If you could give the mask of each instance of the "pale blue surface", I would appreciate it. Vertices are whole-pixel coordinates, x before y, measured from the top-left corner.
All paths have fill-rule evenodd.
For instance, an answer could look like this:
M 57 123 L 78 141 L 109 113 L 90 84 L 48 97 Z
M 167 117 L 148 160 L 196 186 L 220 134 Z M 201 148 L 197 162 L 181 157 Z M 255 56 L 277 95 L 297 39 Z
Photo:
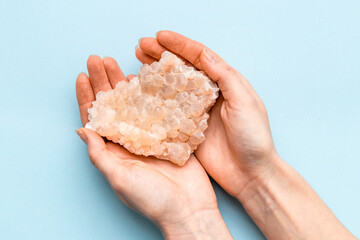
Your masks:
M 91 54 L 116 57 L 126 73 L 135 73 L 140 66 L 134 55 L 134 47 L 141 36 L 153 36 L 157 30 L 170 29 L 182 33 L 207 44 L 243 73 L 248 78 L 264 101 L 268 109 L 274 137 L 279 153 L 304 176 L 344 224 L 359 237 L 360 229 L 360 137 L 360 4 L 359 0 L 317 1 L 305 0 L 294 3 L 290 1 L 172 1 L 65 1 L 2 1 L 0 3 L 0 79 L 1 83 L 0 154 L 0 239 L 159 239 L 162 235 L 151 222 L 126 207 L 117 199 L 104 179 L 88 161 L 85 145 L 80 141 L 74 131 L 80 124 L 75 95 L 75 79 L 78 73 L 86 70 L 86 59 Z M 263 239 L 262 235 L 238 203 L 216 186 L 221 212 L 235 239 Z

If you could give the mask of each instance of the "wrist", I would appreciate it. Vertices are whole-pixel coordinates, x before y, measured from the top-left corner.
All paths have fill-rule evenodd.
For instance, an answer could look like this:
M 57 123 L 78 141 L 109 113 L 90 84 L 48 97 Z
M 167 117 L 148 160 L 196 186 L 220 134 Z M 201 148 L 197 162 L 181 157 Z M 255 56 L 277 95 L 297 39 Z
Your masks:
M 292 167 L 276 155 L 271 161 L 271 165 L 265 173 L 259 176 L 248 183 L 237 197 L 242 204 L 245 210 L 254 221 L 267 239 L 330 239 L 353 239 L 351 233 L 344 227 L 311 187 Z
M 277 153 L 275 149 L 266 159 L 262 159 L 255 163 L 250 167 L 248 167 L 242 170 L 238 177 L 240 179 L 239 181 L 233 180 L 233 181 L 241 183 L 236 185 L 238 190 L 232 195 L 239 201 L 243 204 L 253 197 L 254 195 L 266 190 L 269 186 L 269 183 L 277 176 L 283 172 L 283 166 L 285 163 Z
M 236 197 L 241 203 L 248 214 L 253 220 L 266 237 L 268 239 L 292 239 L 290 232 L 296 233 L 296 231 L 290 223 L 293 223 L 288 216 L 284 217 L 285 213 L 281 212 L 291 203 L 283 200 L 291 189 L 295 187 L 294 182 L 297 182 L 297 178 L 296 174 L 291 167 L 276 154 L 270 160 L 265 172 L 263 171 L 251 180 L 247 184 Z M 277 235 L 277 233 L 281 233 L 281 235 Z M 287 213 L 289 209 L 285 211 Z
M 199 212 L 193 213 L 183 219 L 167 221 L 159 224 L 159 226 L 163 234 L 165 239 L 171 240 L 194 239 L 233 239 L 218 209 L 214 209 L 212 210 L 206 210 Z

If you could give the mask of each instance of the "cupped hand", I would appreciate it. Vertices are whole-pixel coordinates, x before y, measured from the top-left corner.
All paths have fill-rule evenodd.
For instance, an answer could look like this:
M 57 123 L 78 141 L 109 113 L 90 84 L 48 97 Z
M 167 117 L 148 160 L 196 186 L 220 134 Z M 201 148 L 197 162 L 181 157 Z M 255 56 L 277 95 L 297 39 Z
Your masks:
M 208 227 L 217 226 L 229 236 L 228 232 L 219 212 L 214 192 L 208 177 L 202 166 L 193 155 L 183 167 L 164 161 L 150 157 L 145 157 L 132 154 L 118 144 L 106 141 L 94 131 L 81 127 L 77 132 L 83 141 L 87 144 L 90 160 L 103 174 L 113 189 L 118 198 L 131 207 L 152 220 L 160 227 L 167 238 L 184 236 L 188 237 L 198 231 L 193 226 L 198 226 L 198 222 L 209 223 Z M 83 126 L 88 122 L 88 114 L 87 110 L 91 107 L 96 95 L 99 91 L 106 91 L 114 88 L 117 82 L 129 80 L 124 75 L 114 59 L 108 57 L 104 59 L 94 55 L 89 57 L 87 65 L 88 67 L 89 77 L 84 73 L 79 74 L 76 83 L 76 93 Z
M 240 201 L 247 212 L 268 239 L 356 239 L 340 222 L 304 179 L 290 166 L 277 155 L 272 138 L 267 114 L 264 104 L 246 79 L 217 55 L 202 44 L 176 33 L 168 31 L 160 31 L 155 38 L 145 38 L 140 40 L 136 53 L 137 58 L 144 63 L 150 63 L 160 58 L 162 52 L 168 50 L 182 57 L 189 64 L 204 72 L 211 78 L 218 83 L 222 95 L 212 109 L 208 128 L 205 133 L 205 140 L 194 153 L 208 173 L 226 190 Z
M 229 65 L 216 54 L 204 45 L 177 33 L 169 31 L 160 31 L 155 38 L 148 37 L 140 39 L 139 44 L 136 49 L 136 56 L 143 63 L 150 63 L 159 59 L 163 51 L 171 51 L 183 59 L 187 64 L 205 72 L 211 79 L 217 82 L 222 94 L 211 111 L 208 128 L 205 133 L 206 139 L 194 153 L 209 174 L 227 191 L 232 195 L 238 197 L 247 184 L 262 175 L 266 175 L 271 165 L 270 161 L 275 161 L 276 152 L 271 135 L 267 113 L 263 103 L 247 80 L 236 70 Z

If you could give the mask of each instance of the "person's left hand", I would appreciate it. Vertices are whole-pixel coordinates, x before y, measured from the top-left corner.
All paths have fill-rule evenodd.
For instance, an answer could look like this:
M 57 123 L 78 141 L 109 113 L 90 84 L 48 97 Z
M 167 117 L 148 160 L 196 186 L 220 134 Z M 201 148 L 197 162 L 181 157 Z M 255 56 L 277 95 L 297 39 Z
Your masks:
M 118 144 L 106 141 L 94 131 L 81 127 L 77 132 L 81 138 L 87 145 L 91 162 L 98 168 L 108 181 L 118 198 L 132 208 L 138 211 L 156 223 L 167 238 L 189 238 L 190 236 L 210 234 L 214 236 L 219 234 L 223 239 L 232 238 L 222 219 L 218 208 L 215 194 L 208 177 L 198 160 L 192 155 L 183 168 L 167 161 L 163 161 L 152 157 L 145 157 L 132 154 Z M 88 122 L 88 114 L 87 110 L 91 107 L 96 95 L 99 91 L 106 91 L 114 88 L 117 82 L 127 80 L 114 59 L 107 57 L 103 60 L 99 57 L 94 55 L 89 57 L 87 65 L 89 73 L 89 77 L 84 73 L 79 74 L 76 83 L 76 92 L 83 126 Z

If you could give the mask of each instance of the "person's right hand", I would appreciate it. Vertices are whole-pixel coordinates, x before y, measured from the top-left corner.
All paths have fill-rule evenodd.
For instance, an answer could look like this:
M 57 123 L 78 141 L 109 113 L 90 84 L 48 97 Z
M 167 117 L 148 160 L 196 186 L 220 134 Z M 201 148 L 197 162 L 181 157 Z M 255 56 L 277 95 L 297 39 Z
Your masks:
M 267 113 L 263 103 L 247 80 L 243 76 L 207 47 L 200 43 L 174 32 L 168 31 L 159 31 L 156 38 L 142 38 L 136 50 L 136 56 L 143 63 L 150 63 L 159 59 L 164 51 L 168 50 L 178 55 L 190 65 L 205 72 L 211 79 L 217 82 L 222 94 L 212 110 L 208 128 L 205 133 L 206 138 L 196 151 L 195 154 L 208 173 L 228 192 L 232 195 L 238 197 L 246 185 L 254 179 L 266 174 L 271 165 L 270 161 L 275 161 L 276 152 L 270 130 Z
M 163 51 L 168 50 L 180 56 L 189 64 L 206 73 L 210 78 L 218 83 L 222 95 L 215 105 L 212 110 L 208 128 L 205 133 L 206 139 L 200 145 L 195 154 L 207 172 L 229 193 L 234 196 L 240 201 L 247 212 L 268 239 L 356 239 L 352 234 L 347 230 L 308 184 L 295 170 L 279 157 L 275 149 L 271 134 L 267 113 L 263 103 L 247 80 L 238 72 L 217 55 L 202 44 L 171 31 L 160 31 L 155 38 L 145 38 L 140 41 L 136 53 L 137 58 L 145 64 L 159 59 Z

